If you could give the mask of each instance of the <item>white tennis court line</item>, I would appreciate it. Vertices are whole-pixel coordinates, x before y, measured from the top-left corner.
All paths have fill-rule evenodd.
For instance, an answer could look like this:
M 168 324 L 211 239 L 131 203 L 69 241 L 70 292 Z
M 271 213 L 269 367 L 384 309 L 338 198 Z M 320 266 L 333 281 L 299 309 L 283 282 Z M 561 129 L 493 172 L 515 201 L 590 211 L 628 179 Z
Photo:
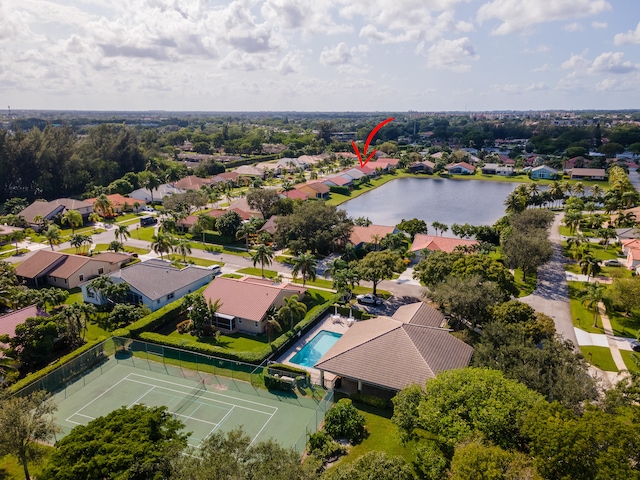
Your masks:
M 66 420 L 70 422 L 71 423 L 80 424 L 78 423 L 68 419 L 77 415 L 82 416 L 86 416 L 81 414 L 80 413 L 80 412 L 97 400 L 108 393 L 111 390 L 117 386 L 121 383 L 126 380 L 126 376 L 106 390 L 104 392 L 97 396 L 88 403 L 81 408 L 77 410 L 74 414 L 70 415 Z M 86 418 L 90 418 L 92 417 L 88 417 Z
M 234 406 L 266 415 L 272 415 L 278 412 L 278 407 L 276 407 L 248 400 L 244 400 L 239 398 L 205 390 L 201 395 L 208 400 L 217 402 L 225 405 Z M 178 393 L 184 396 L 185 392 L 182 390 L 178 390 L 166 387 L 160 386 L 154 383 L 149 383 L 137 380 L 133 380 L 129 377 L 133 375 L 139 377 L 152 381 L 159 381 L 171 385 L 189 388 L 188 386 L 177 383 L 161 380 L 133 373 L 127 375 L 123 380 L 129 381 L 150 386 L 154 386 L 161 389 Z M 254 409 L 233 403 L 218 400 L 214 397 L 220 397 L 263 407 L 273 410 L 273 413 L 266 412 Z

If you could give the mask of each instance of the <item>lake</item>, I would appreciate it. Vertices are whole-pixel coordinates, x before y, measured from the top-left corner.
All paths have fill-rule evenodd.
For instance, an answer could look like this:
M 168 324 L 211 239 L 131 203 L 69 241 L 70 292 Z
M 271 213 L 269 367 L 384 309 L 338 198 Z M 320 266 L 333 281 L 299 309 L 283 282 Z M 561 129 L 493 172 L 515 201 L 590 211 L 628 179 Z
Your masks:
M 403 219 L 417 218 L 426 221 L 429 227 L 435 220 L 450 226 L 454 223 L 462 224 L 467 223 L 474 225 L 492 225 L 505 214 L 504 200 L 520 184 L 513 182 L 503 182 L 460 180 L 433 178 L 398 178 L 340 205 L 352 218 L 367 217 L 375 224 L 386 225 L 396 225 Z

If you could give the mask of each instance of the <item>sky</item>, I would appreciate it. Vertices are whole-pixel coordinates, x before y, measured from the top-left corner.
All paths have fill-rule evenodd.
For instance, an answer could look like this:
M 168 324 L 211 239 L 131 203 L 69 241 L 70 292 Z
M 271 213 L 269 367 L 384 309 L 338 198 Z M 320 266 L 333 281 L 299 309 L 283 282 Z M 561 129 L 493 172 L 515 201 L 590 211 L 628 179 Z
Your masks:
M 636 0 L 163 0 L 0 0 L 0 105 L 18 109 L 89 110 L 250 111 L 436 111 L 640 109 L 640 3 Z

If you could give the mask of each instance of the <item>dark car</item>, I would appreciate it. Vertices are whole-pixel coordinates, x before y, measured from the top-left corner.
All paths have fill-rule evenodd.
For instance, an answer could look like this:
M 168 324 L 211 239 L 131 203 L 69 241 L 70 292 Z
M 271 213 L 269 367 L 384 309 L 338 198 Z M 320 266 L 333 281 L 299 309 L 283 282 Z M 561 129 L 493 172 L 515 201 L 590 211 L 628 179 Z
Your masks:
M 637 351 L 635 352 L 640 352 L 640 341 L 636 340 L 635 340 L 631 342 L 631 346 L 632 350 Z

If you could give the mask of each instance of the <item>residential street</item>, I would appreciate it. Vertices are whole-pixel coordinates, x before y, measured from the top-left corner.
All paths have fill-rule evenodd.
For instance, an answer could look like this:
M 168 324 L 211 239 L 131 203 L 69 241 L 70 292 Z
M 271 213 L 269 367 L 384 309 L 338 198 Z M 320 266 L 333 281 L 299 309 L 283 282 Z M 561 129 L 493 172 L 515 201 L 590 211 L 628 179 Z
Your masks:
M 537 285 L 533 294 L 519 299 L 523 302 L 528 304 L 536 310 L 548 315 L 554 319 L 557 332 L 567 340 L 572 341 L 577 348 L 578 342 L 574 329 L 572 321 L 568 293 L 568 289 L 564 266 L 565 260 L 561 251 L 561 237 L 559 233 L 559 227 L 563 218 L 563 213 L 557 213 L 550 230 L 550 239 L 553 244 L 554 253 L 551 261 L 538 269 Z

